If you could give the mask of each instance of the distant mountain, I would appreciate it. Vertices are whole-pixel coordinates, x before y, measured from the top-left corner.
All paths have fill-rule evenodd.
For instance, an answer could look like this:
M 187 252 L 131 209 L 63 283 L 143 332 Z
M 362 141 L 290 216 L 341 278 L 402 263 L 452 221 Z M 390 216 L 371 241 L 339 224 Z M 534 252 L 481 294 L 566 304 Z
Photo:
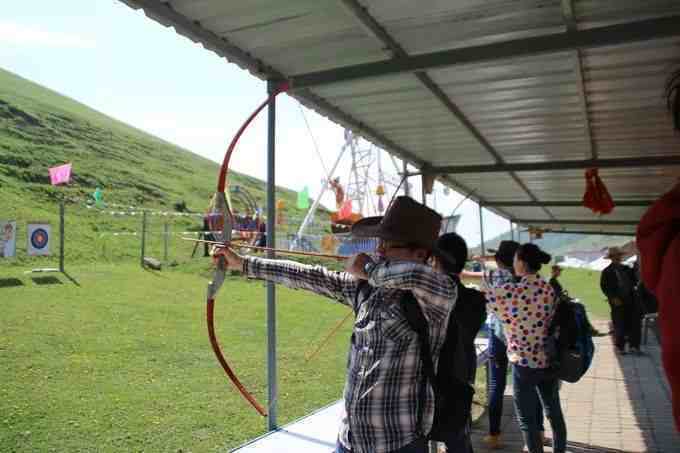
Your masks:
M 558 256 L 564 256 L 570 252 L 598 250 L 612 246 L 621 246 L 631 241 L 633 238 L 629 236 L 612 236 L 592 235 L 574 234 L 544 233 L 542 238 L 532 241 L 537 245 L 555 257 Z M 509 232 L 495 237 L 489 240 L 485 241 L 485 248 L 497 248 L 499 243 L 503 240 L 507 240 L 511 239 Z M 528 233 L 521 233 L 519 243 L 529 242 L 529 238 Z M 479 254 L 481 247 L 476 247 L 472 249 L 471 254 Z

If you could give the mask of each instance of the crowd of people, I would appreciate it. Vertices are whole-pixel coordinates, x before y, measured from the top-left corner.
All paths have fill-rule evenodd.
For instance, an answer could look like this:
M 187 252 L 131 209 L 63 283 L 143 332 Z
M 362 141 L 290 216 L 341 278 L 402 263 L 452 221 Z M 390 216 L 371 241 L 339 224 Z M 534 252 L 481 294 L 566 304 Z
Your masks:
M 561 303 L 564 289 L 558 280 L 560 268 L 553 268 L 550 282 L 540 275 L 540 269 L 551 261 L 551 256 L 535 245 L 504 241 L 495 253 L 496 271 L 465 272 L 467 245 L 455 232 L 439 237 L 441 215 L 407 197 L 398 197 L 382 217 L 368 217 L 352 225 L 353 236 L 379 238 L 375 255 L 357 254 L 347 260 L 344 273 L 294 262 L 239 255 L 229 248 L 219 248 L 216 259 L 224 259 L 228 268 L 241 271 L 246 277 L 266 280 L 293 288 L 311 291 L 348 306 L 355 314 L 348 359 L 343 412 L 336 447 L 336 453 L 359 452 L 426 453 L 430 437 L 444 442 L 448 452 L 470 453 L 469 405 L 463 407 L 465 424 L 438 379 L 442 362 L 468 368 L 474 345 L 469 344 L 476 332 L 460 321 L 475 319 L 481 295 L 461 286 L 460 277 L 482 279 L 482 302 L 491 326 L 489 342 L 490 361 L 489 434 L 483 440 L 492 448 L 502 447 L 500 421 L 508 366 L 512 368 L 513 403 L 527 452 L 544 452 L 543 417 L 548 418 L 553 432 L 552 447 L 555 453 L 566 452 L 567 429 L 560 402 L 560 383 L 551 369 L 551 357 L 547 348 L 550 325 Z M 622 265 L 620 249 L 609 250 L 612 263 L 601 275 L 601 288 L 610 304 L 616 351 L 640 353 L 641 290 L 657 295 L 661 330 L 662 360 L 671 385 L 675 420 L 680 430 L 680 336 L 671 334 L 671 323 L 680 317 L 678 266 L 680 262 L 680 184 L 655 203 L 642 219 L 636 236 L 640 255 L 637 271 Z M 666 91 L 676 127 L 680 131 L 680 70 L 670 80 Z M 475 373 L 454 373 L 461 399 L 465 400 Z M 451 347 L 451 337 L 468 347 Z M 423 321 L 416 328 L 413 312 Z M 441 435 L 441 426 L 452 428 Z

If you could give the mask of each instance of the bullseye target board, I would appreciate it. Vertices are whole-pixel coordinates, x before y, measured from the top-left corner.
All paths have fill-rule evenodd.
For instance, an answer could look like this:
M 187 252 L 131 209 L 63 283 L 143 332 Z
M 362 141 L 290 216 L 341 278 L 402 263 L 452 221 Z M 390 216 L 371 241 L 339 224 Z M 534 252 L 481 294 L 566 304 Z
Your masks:
M 27 229 L 27 254 L 30 256 L 46 256 L 50 254 L 50 238 L 51 230 L 49 224 L 39 223 L 35 223 L 33 224 L 28 224 Z

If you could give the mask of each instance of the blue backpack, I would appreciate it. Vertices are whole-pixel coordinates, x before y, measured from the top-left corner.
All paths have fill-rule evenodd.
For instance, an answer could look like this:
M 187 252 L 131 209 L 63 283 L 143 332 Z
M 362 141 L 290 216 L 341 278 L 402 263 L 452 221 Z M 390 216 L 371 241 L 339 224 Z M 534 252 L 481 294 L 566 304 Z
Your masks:
M 568 295 L 565 294 L 559 297 L 557 309 L 549 330 L 547 349 L 551 363 L 551 367 L 557 378 L 570 383 L 577 382 L 587 371 L 591 365 L 595 350 L 592 338 L 591 326 L 583 305 L 572 300 Z

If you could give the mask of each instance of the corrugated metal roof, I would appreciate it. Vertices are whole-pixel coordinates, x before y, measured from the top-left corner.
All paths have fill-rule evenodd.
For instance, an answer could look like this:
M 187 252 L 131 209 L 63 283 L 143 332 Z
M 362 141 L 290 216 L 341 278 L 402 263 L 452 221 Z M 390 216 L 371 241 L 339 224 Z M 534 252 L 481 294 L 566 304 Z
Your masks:
M 645 206 L 623 206 L 601 219 L 578 205 L 585 188 L 583 170 L 591 159 L 645 158 L 649 156 L 680 156 L 680 141 L 671 129 L 662 98 L 663 83 L 673 65 L 680 63 L 680 2 L 673 0 L 472 0 L 445 1 L 377 0 L 254 0 L 246 2 L 227 0 L 120 0 L 135 8 L 143 8 L 147 15 L 234 62 L 262 79 L 283 79 L 322 71 L 351 68 L 352 76 L 314 84 L 290 93 L 303 103 L 425 170 L 445 167 L 453 172 L 442 181 L 464 191 L 474 190 L 474 198 L 504 216 L 547 228 L 589 231 L 632 232 Z M 680 175 L 680 165 L 601 169 L 600 173 L 615 200 L 652 200 L 669 188 Z M 414 56 L 438 63 L 416 73 L 394 68 Z M 506 166 L 504 171 L 458 174 L 457 165 Z M 505 164 L 555 163 L 554 169 L 512 171 Z M 367 75 L 365 63 L 378 63 Z M 557 50 L 543 49 L 543 40 Z M 574 170 L 573 161 L 585 162 Z M 560 206 L 550 206 L 548 201 L 564 203 Z M 560 169 L 560 163 L 570 164 L 569 169 Z

